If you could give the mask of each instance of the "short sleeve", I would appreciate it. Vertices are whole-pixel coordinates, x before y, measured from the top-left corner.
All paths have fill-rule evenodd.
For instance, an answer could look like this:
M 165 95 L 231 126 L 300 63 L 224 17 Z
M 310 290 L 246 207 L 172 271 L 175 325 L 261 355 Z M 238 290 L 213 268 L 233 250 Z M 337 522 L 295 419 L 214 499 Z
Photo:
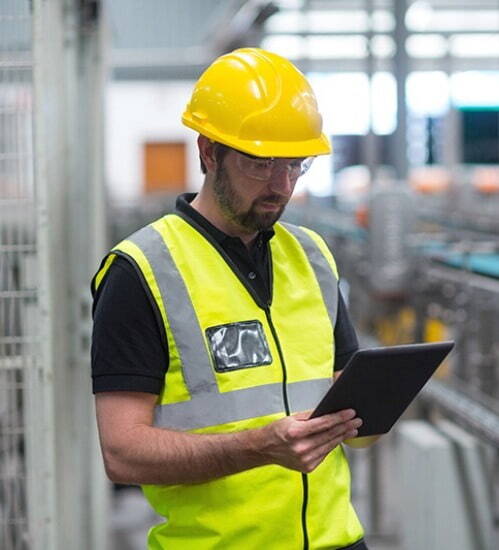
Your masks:
M 162 388 L 169 358 L 167 345 L 154 304 L 132 263 L 123 257 L 118 257 L 110 267 L 94 298 L 91 358 L 93 389 L 94 393 L 109 391 L 135 391 L 159 394 Z

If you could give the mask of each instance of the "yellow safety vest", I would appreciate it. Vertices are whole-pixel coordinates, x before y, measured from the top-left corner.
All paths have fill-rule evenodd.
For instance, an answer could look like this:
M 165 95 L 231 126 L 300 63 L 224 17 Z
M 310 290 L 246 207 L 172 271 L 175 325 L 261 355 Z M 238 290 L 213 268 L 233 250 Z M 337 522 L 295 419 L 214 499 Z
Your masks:
M 179 214 L 165 216 L 126 239 L 111 251 L 94 279 L 95 288 L 99 285 L 117 254 L 126 257 L 139 269 L 158 307 L 167 333 L 170 362 L 155 410 L 155 426 L 200 433 L 221 433 L 260 427 L 292 413 L 314 408 L 331 383 L 334 363 L 334 330 L 338 299 L 336 267 L 331 254 L 320 237 L 308 229 L 280 223 L 274 225 L 275 235 L 270 241 L 272 294 L 271 304 L 262 304 L 226 260 L 216 244 Z M 310 474 L 303 474 L 275 465 L 263 466 L 205 483 L 169 486 L 145 485 L 143 491 L 156 512 L 168 520 L 149 530 L 149 549 L 269 549 L 273 550 L 334 549 L 351 545 L 363 537 L 363 531 L 350 501 L 350 473 L 343 449 L 338 447 Z

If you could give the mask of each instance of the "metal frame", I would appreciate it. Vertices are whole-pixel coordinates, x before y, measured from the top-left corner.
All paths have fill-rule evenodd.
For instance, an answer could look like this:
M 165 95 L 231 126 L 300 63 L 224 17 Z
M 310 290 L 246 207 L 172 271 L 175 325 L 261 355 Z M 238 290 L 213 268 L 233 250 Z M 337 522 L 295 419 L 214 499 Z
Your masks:
M 99 16 L 99 2 L 82 0 L 14 0 L 0 4 L 0 28 L 15 29 L 0 39 L 0 177 L 5 184 L 0 189 L 0 389 L 5 409 L 1 408 L 0 456 L 0 512 L 7 507 L 6 515 L 0 514 L 0 548 L 7 550 L 103 549 L 107 547 L 107 491 L 97 441 L 90 386 L 89 349 L 90 313 L 89 280 L 105 247 L 102 142 L 104 63 L 102 57 L 103 34 Z
M 38 194 L 37 231 L 39 236 L 40 292 L 39 312 L 40 342 L 36 375 L 42 388 L 41 395 L 31 408 L 31 420 L 43 438 L 46 451 L 43 477 L 33 474 L 31 484 L 34 497 L 31 512 L 36 525 L 43 519 L 45 523 L 33 543 L 33 548 L 106 548 L 106 485 L 98 456 L 90 384 L 88 327 L 90 322 L 88 284 L 104 245 L 104 200 L 102 170 L 102 119 L 103 91 L 102 28 L 100 24 L 99 2 L 81 2 L 77 0 L 58 0 L 50 2 L 33 0 L 35 115 L 35 176 Z M 36 472 L 42 441 L 33 441 L 29 471 Z M 40 518 L 40 510 L 48 510 L 51 517 Z M 45 415 L 35 418 L 41 409 L 45 409 Z

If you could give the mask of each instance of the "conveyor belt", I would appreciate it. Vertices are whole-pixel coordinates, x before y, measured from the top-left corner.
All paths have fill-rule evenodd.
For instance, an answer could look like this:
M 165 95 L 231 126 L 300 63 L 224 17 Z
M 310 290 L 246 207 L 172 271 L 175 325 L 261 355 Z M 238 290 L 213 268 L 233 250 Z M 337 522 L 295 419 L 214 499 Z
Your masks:
M 445 252 L 441 252 L 433 255 L 433 259 L 438 262 L 448 266 L 473 272 L 479 274 L 494 278 L 499 279 L 499 254 L 485 253 L 472 253 L 468 254 L 455 252 Z
M 426 243 L 420 250 L 424 255 L 430 258 L 435 262 L 452 268 L 464 270 L 489 277 L 499 279 L 499 253 L 495 252 L 471 251 L 469 252 L 457 251 L 445 243 L 435 241 Z

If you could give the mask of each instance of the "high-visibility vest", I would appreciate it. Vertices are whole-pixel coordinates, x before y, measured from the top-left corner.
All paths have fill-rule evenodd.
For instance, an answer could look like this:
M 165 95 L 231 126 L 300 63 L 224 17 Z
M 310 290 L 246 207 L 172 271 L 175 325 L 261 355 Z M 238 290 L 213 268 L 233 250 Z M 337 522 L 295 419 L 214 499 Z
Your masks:
M 320 237 L 310 230 L 282 223 L 274 224 L 275 236 L 270 240 L 272 299 L 270 304 L 262 304 L 245 281 L 246 274 L 240 274 L 211 238 L 179 215 L 173 214 L 164 217 L 140 230 L 114 248 L 104 261 L 94 280 L 97 288 L 117 255 L 125 256 L 139 269 L 156 303 L 165 327 L 170 359 L 163 390 L 157 401 L 154 422 L 156 426 L 196 433 L 218 433 L 257 428 L 290 414 L 314 408 L 331 384 L 334 361 L 334 329 L 338 303 L 337 274 L 333 257 Z M 149 531 L 149 549 L 262 549 L 280 550 L 342 548 L 363 538 L 363 531 L 350 501 L 350 473 L 342 447 L 338 445 L 312 473 L 304 474 L 276 465 L 267 465 L 204 483 L 167 486 L 143 486 L 144 493 L 156 512 L 168 519 Z

